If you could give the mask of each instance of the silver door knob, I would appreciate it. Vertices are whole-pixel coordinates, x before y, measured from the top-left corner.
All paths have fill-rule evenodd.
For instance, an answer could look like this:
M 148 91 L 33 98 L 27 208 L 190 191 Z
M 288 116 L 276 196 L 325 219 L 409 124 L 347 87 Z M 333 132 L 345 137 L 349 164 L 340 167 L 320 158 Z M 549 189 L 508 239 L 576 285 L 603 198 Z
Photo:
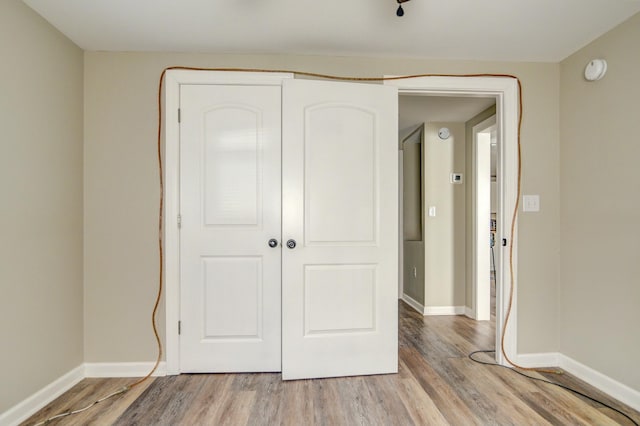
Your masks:
M 296 246 L 296 241 L 292 239 L 290 239 L 286 242 L 286 246 L 290 249 L 294 249 Z
M 272 238 L 268 242 L 269 247 L 273 248 L 277 247 L 278 243 L 278 241 L 277 240 Z

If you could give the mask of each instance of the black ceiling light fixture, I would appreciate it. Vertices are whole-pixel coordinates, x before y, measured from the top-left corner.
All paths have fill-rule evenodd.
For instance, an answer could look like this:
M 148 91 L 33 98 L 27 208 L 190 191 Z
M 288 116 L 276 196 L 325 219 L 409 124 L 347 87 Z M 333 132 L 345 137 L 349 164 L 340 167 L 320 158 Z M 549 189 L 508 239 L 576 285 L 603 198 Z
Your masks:
M 399 4 L 396 14 L 398 17 L 402 17 L 404 15 L 404 11 L 401 4 L 411 0 L 397 0 L 398 5 Z

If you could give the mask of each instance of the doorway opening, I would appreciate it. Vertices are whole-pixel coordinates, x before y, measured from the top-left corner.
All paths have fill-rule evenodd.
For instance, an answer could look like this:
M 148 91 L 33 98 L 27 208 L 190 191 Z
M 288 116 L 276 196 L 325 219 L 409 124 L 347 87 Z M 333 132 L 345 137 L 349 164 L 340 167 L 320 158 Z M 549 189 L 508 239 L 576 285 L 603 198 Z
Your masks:
M 497 133 L 495 129 L 495 98 L 423 96 L 401 95 L 399 99 L 399 132 L 402 178 L 402 240 L 400 249 L 402 253 L 402 289 L 399 297 L 423 315 L 436 314 L 464 314 L 476 320 L 490 321 L 491 292 L 496 272 L 491 266 L 491 237 L 495 231 L 496 203 L 491 204 L 491 147 L 497 148 Z
M 421 296 L 406 285 L 419 275 L 421 265 L 412 265 L 414 254 L 409 246 L 416 243 L 407 237 L 403 223 L 400 234 L 400 297 L 424 315 L 465 315 L 478 320 L 496 320 L 495 348 L 500 348 L 509 296 L 511 290 L 508 247 L 512 242 L 510 219 L 516 203 L 518 92 L 516 79 L 507 78 L 464 77 L 423 77 L 412 79 L 385 82 L 399 87 L 401 153 L 399 163 L 403 169 L 406 162 L 415 164 L 404 151 L 407 141 L 402 137 L 422 125 L 421 150 L 413 148 L 414 155 L 419 152 L 422 198 L 419 209 L 414 209 L 413 215 L 421 214 L 421 239 L 424 255 L 417 257 L 424 261 L 422 284 L 425 298 L 416 301 L 412 295 Z M 505 354 L 511 358 L 516 354 L 516 300 L 515 296 L 509 326 L 504 332 L 504 352 L 496 351 L 496 362 L 506 365 Z M 429 116 L 423 116 L 422 123 L 404 121 L 407 104 L 430 104 L 437 109 Z M 471 110 L 466 117 L 453 119 L 437 115 L 438 102 L 444 105 L 457 103 Z M 517 248 L 513 246 L 513 290 L 515 295 L 517 280 Z M 495 316 L 490 315 L 491 288 L 495 295 Z M 407 217 L 404 200 L 400 205 L 402 219 Z M 406 195 L 407 176 L 402 176 L 404 187 L 400 190 Z M 491 187 L 495 198 L 491 209 Z M 493 174 L 491 168 L 493 147 Z

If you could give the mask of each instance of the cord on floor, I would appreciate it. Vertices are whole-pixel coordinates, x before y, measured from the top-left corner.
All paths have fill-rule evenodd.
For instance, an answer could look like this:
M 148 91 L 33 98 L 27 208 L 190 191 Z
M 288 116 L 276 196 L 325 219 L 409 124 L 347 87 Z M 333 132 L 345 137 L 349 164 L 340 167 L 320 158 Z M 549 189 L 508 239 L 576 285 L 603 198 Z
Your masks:
M 575 394 L 581 396 L 616 412 L 623 416 L 633 423 L 636 426 L 640 426 L 635 420 L 625 413 L 599 400 L 589 396 L 579 391 L 558 383 L 548 380 L 527 375 L 515 368 L 513 368 L 492 362 L 482 361 L 474 358 L 473 355 L 480 353 L 495 353 L 495 350 L 478 350 L 468 354 L 468 358 L 473 361 L 480 364 L 504 368 L 514 372 L 529 379 L 541 382 L 559 387 Z
M 89 409 L 97 404 L 115 396 L 122 394 L 127 392 L 130 388 L 129 386 L 121 388 L 117 391 L 97 400 L 86 406 L 82 408 L 74 410 L 70 410 L 53 416 L 33 425 L 34 426 L 38 426 L 45 425 L 49 423 L 54 420 L 83 412 Z

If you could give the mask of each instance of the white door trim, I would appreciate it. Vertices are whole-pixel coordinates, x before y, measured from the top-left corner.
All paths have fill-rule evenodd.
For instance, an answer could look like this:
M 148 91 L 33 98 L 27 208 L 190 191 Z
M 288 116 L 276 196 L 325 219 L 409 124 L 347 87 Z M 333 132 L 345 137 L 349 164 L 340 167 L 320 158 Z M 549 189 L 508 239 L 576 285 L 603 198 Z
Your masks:
M 399 94 L 435 95 L 444 96 L 479 96 L 496 98 L 496 113 L 498 133 L 501 141 L 498 148 L 498 158 L 497 171 L 499 178 L 498 196 L 500 208 L 497 227 L 500 233 L 497 237 L 496 254 L 501 271 L 495 275 L 501 278 L 496 281 L 496 361 L 503 365 L 508 365 L 504 355 L 500 349 L 504 321 L 509 301 L 510 285 L 509 280 L 501 277 L 510 277 L 508 257 L 509 253 L 509 245 L 513 244 L 513 302 L 509 324 L 504 333 L 504 347 L 506 355 L 511 359 L 515 359 L 517 347 L 517 222 L 514 228 L 514 234 L 510 236 L 512 215 L 517 201 L 519 96 L 517 79 L 509 77 L 418 77 L 398 80 L 386 80 L 385 84 L 393 85 L 399 88 Z M 503 247 L 500 242 L 506 238 L 507 246 Z
M 472 172 L 474 176 L 471 198 L 472 202 L 471 208 L 472 224 L 471 234 L 472 272 L 471 282 L 472 286 L 474 320 L 490 320 L 490 276 L 488 272 L 488 267 L 490 259 L 490 247 L 488 227 L 490 216 L 490 182 L 486 182 L 486 187 L 479 182 L 483 174 L 489 180 L 490 168 L 490 153 L 481 163 L 480 159 L 478 135 L 496 124 L 496 116 L 494 115 L 472 127 L 472 150 L 471 154 Z M 485 215 L 480 213 L 479 204 L 489 209 L 489 213 Z
M 178 322 L 180 318 L 180 263 L 178 218 L 180 212 L 179 195 L 179 145 L 180 129 L 178 119 L 178 112 L 180 97 L 180 85 L 185 84 L 203 84 L 272 85 L 281 86 L 284 79 L 293 78 L 293 74 L 283 73 L 235 72 L 179 70 L 168 70 L 165 77 L 165 113 L 163 119 L 165 125 L 164 138 L 164 211 L 163 238 L 165 282 L 165 316 L 166 320 L 165 337 L 166 371 L 168 375 L 180 374 Z
M 403 203 L 403 194 L 404 188 L 403 181 L 404 165 L 403 150 L 402 148 L 398 150 L 399 191 L 398 196 L 398 253 L 398 299 L 402 301 L 404 293 L 404 234 L 404 223 L 403 216 L 404 212 Z M 400 145 L 402 145 L 402 141 L 400 141 Z
M 165 184 L 164 227 L 164 251 L 166 330 L 165 348 L 166 352 L 167 374 L 179 374 L 179 338 L 178 334 L 179 304 L 179 232 L 177 222 L 179 211 L 179 133 L 178 112 L 180 84 L 264 84 L 281 85 L 282 79 L 293 78 L 293 74 L 283 73 L 223 72 L 171 70 L 166 72 L 165 85 L 164 180 Z M 499 243 L 504 237 L 510 245 L 513 241 L 513 274 L 514 278 L 512 311 L 508 328 L 505 333 L 505 352 L 511 358 L 515 358 L 517 343 L 517 223 L 513 235 L 509 235 L 511 228 L 511 218 L 516 201 L 517 189 L 518 141 L 518 88 L 516 79 L 505 77 L 421 77 L 409 79 L 388 81 L 384 83 L 398 87 L 400 94 L 496 97 L 498 129 L 502 142 L 499 148 L 498 172 L 501 177 L 497 195 L 502 201 L 499 228 L 502 232 L 497 239 Z M 500 338 L 509 299 L 509 283 L 498 280 L 497 285 L 496 332 L 496 349 L 500 348 Z M 498 246 L 497 254 L 501 277 L 510 277 L 508 257 L 509 247 Z M 496 353 L 496 361 L 506 366 L 506 360 L 499 349 Z

